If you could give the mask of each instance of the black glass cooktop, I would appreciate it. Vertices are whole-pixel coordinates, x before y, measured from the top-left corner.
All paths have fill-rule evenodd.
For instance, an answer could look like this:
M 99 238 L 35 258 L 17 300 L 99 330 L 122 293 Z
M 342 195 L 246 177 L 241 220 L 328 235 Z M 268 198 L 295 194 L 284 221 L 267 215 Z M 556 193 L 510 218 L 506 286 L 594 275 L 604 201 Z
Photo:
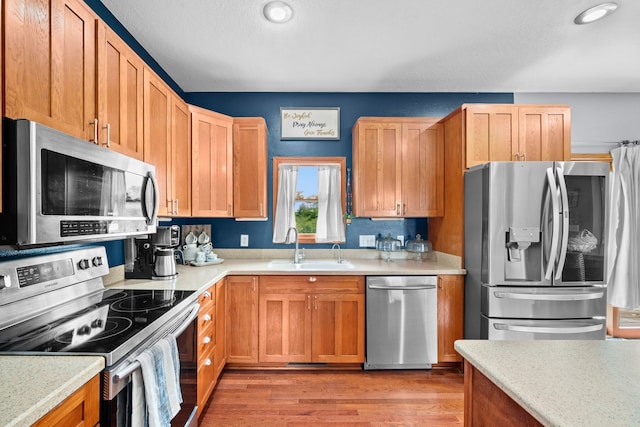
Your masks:
M 122 290 L 108 289 L 64 304 L 30 319 L 0 331 L 0 352 L 65 352 L 77 354 L 86 354 L 107 355 L 112 353 L 126 342 L 140 339 L 141 332 L 147 328 L 146 333 L 157 328 L 166 321 L 160 319 L 171 315 L 170 310 L 180 306 L 194 291 L 178 291 Z

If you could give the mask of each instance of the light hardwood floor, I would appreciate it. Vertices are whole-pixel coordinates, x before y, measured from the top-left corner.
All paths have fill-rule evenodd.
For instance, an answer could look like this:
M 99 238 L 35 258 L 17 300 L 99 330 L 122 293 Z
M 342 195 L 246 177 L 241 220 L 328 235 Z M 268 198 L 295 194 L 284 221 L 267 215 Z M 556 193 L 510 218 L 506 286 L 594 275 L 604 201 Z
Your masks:
M 434 370 L 428 371 L 260 371 L 225 370 L 204 413 L 200 419 L 200 426 L 285 426 L 289 427 L 306 426 L 463 426 L 463 373 L 453 370 Z

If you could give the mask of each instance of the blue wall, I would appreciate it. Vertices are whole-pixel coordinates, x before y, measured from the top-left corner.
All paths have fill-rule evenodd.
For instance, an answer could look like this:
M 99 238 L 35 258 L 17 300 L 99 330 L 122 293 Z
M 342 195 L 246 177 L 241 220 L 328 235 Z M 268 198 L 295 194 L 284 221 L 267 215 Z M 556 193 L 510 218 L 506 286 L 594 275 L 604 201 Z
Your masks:
M 482 94 L 476 93 L 185 93 L 185 99 L 188 103 L 232 116 L 259 116 L 265 118 L 269 130 L 268 139 L 268 213 L 272 210 L 272 157 L 277 156 L 343 156 L 347 158 L 347 167 L 351 167 L 352 128 L 357 118 L 364 116 L 401 116 L 443 117 L 465 102 L 488 103 L 513 103 L 513 94 L 493 93 Z M 320 140 L 280 141 L 280 107 L 340 107 L 340 140 Z M 175 224 L 189 224 L 210 223 L 212 227 L 212 240 L 218 248 L 238 248 L 241 234 L 249 234 L 249 248 L 283 248 L 288 246 L 271 243 L 273 218 L 261 222 L 237 222 L 231 219 L 188 219 L 174 220 Z M 426 218 L 398 221 L 373 221 L 363 218 L 357 218 L 347 227 L 345 248 L 357 248 L 360 234 L 404 235 L 405 239 L 413 238 L 417 232 L 428 238 L 428 223 Z M 331 245 L 311 245 L 318 248 L 324 248 Z

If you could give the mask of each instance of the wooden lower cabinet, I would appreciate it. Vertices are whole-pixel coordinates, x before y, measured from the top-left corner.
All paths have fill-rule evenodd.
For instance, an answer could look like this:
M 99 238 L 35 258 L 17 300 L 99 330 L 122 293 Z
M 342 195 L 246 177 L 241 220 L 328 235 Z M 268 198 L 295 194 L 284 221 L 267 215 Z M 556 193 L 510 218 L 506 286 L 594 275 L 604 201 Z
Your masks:
M 215 385 L 215 381 L 214 374 L 215 370 L 214 353 L 216 341 L 216 320 L 215 316 L 216 304 L 216 300 L 215 285 L 204 292 L 198 297 L 200 305 L 197 327 L 197 339 L 196 343 L 197 349 L 197 395 L 198 415 L 199 417 L 208 400 Z
M 351 363 L 364 363 L 364 308 L 364 278 L 360 276 L 308 276 L 264 276 L 260 277 L 259 318 L 259 363 L 275 362 L 288 363 L 292 362 Z
M 464 276 L 460 275 L 444 275 L 438 277 L 437 311 L 438 315 L 438 362 L 462 362 L 462 356 L 457 353 L 454 348 L 455 341 L 463 338 L 464 330 Z
M 83 386 L 34 424 L 35 427 L 64 426 L 94 426 L 98 424 L 100 420 L 100 375 L 96 375 Z
M 259 280 L 258 276 L 228 276 L 226 287 L 226 341 L 227 363 L 254 364 L 258 363 L 258 284 Z
M 216 344 L 214 350 L 214 363 L 215 365 L 214 376 L 216 380 L 220 375 L 226 363 L 226 338 L 225 334 L 226 320 L 226 279 L 222 279 L 215 285 L 215 299 L 216 297 L 215 314 Z

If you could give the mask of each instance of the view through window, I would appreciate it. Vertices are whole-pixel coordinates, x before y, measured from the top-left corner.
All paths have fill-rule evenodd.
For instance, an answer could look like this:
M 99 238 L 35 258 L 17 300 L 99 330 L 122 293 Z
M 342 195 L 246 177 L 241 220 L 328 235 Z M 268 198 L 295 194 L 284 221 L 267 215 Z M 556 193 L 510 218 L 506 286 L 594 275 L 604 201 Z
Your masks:
M 318 214 L 318 170 L 317 166 L 298 166 L 298 176 L 296 188 L 295 207 L 296 227 L 300 233 L 315 233 Z

